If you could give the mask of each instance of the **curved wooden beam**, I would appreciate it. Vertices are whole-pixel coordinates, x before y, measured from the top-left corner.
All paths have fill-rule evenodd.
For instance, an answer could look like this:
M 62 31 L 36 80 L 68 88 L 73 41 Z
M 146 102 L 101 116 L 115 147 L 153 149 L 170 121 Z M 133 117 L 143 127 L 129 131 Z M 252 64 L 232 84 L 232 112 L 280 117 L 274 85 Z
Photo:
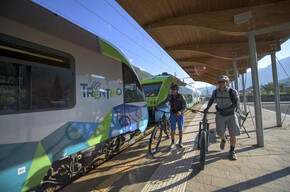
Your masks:
M 192 51 L 192 52 L 204 54 L 206 56 L 211 56 L 220 59 L 227 60 L 231 60 L 234 58 L 239 58 L 248 56 L 248 44 L 249 43 L 246 42 L 242 43 L 230 43 L 212 44 L 208 44 L 188 45 L 184 45 L 176 46 L 165 48 L 165 51 L 169 53 L 174 53 L 180 51 Z M 279 40 L 275 40 L 273 41 L 257 41 L 256 43 L 257 49 L 256 47 L 258 56 L 259 55 L 264 54 L 268 54 L 274 51 L 276 52 L 281 50 L 279 49 L 281 49 Z
M 188 58 L 175 60 L 178 64 L 179 62 L 180 66 L 184 65 L 181 63 L 189 63 L 189 65 L 201 65 L 208 66 L 213 68 L 226 69 L 232 68 L 232 61 L 226 61 L 220 62 L 220 60 L 208 57 L 203 57 L 201 58 Z
M 257 6 L 247 7 L 235 9 L 227 10 L 223 10 L 215 12 L 208 12 L 197 14 L 193 14 L 169 19 L 149 24 L 144 26 L 145 30 L 149 33 L 158 30 L 166 29 L 171 28 L 183 28 L 202 29 L 207 31 L 224 35 L 237 36 L 246 36 L 246 33 L 250 31 L 257 31 L 284 25 L 290 23 L 289 19 L 290 17 L 290 1 L 280 1 L 282 2 L 273 3 Z M 238 24 L 234 24 L 234 16 L 248 11 L 250 11 L 253 17 L 247 22 L 240 23 Z

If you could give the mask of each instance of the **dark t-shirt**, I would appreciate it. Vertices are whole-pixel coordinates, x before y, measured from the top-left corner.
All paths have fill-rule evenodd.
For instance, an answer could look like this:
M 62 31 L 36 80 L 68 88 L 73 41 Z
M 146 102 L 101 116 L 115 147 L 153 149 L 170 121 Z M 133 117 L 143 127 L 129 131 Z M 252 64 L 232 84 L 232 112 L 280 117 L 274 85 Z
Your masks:
M 179 93 L 175 96 L 171 94 L 167 96 L 165 100 L 158 105 L 159 106 L 163 105 L 169 101 L 170 105 L 170 112 L 174 114 L 175 114 L 179 111 L 181 111 L 183 113 L 186 107 L 186 102 L 183 96 Z

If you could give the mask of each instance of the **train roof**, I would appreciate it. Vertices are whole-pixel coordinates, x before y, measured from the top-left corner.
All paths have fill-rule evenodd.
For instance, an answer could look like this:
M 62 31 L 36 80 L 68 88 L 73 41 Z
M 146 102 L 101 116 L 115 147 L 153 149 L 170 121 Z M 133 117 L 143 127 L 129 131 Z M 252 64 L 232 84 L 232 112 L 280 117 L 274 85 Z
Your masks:
M 132 68 L 128 61 L 118 48 L 117 48 L 110 43 L 103 39 L 88 31 L 65 19 L 37 4 L 33 2 L 26 0 L 0 0 L 0 16 L 31 27 L 57 37 L 73 43 L 86 48 L 90 50 L 113 58 L 122 62 L 126 64 Z
M 181 86 L 185 86 L 187 84 L 181 81 L 181 80 L 174 76 L 165 72 L 166 73 L 158 74 L 160 75 L 155 75 L 155 76 L 144 79 L 141 83 L 143 84 L 147 84 L 154 83 L 167 80 L 169 78 L 173 78 L 175 83 L 176 83 Z

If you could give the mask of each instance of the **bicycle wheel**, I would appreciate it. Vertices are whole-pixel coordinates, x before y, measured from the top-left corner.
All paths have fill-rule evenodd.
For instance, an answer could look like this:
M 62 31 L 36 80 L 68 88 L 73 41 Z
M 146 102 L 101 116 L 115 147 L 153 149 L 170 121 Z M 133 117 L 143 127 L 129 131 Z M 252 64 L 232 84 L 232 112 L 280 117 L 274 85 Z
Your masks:
M 171 139 L 171 131 L 170 124 L 169 120 L 166 120 L 166 125 L 165 123 L 164 131 L 166 135 L 167 139 Z
M 199 129 L 198 138 L 197 145 L 199 151 L 201 148 L 200 142 L 201 138 L 201 132 L 202 126 L 202 122 L 199 123 Z
M 154 154 L 157 150 L 161 140 L 162 134 L 162 128 L 161 124 L 158 124 L 154 129 L 151 135 L 149 143 L 149 153 Z
M 209 123 L 207 123 L 203 126 L 207 126 L 205 127 L 206 133 L 206 143 L 205 148 L 206 146 L 206 152 L 208 152 L 209 142 L 209 133 L 210 135 L 209 128 Z
M 204 170 L 205 164 L 206 151 L 207 141 L 207 132 L 205 131 L 201 131 L 200 140 L 200 169 L 203 170 Z

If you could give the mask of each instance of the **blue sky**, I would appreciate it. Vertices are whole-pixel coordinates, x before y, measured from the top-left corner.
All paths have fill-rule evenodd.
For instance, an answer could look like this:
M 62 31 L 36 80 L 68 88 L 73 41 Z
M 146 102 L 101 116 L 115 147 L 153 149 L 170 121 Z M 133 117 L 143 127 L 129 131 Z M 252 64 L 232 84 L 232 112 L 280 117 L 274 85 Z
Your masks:
M 131 17 L 115 0 L 32 0 L 35 2 L 87 30 L 114 44 L 117 48 L 118 47 L 132 64 L 154 75 L 159 74 L 163 72 L 167 72 L 174 75 L 175 73 L 178 78 L 186 78 L 185 82 L 190 83 L 194 82 L 193 86 L 197 87 L 205 87 L 205 83 L 194 81 L 188 78 L 188 74 L 156 43 Z M 290 56 L 290 40 L 282 45 L 281 51 L 276 54 L 277 58 L 281 60 L 282 59 Z M 259 61 L 258 67 L 261 68 L 265 67 L 271 63 L 270 56 L 267 56 Z

